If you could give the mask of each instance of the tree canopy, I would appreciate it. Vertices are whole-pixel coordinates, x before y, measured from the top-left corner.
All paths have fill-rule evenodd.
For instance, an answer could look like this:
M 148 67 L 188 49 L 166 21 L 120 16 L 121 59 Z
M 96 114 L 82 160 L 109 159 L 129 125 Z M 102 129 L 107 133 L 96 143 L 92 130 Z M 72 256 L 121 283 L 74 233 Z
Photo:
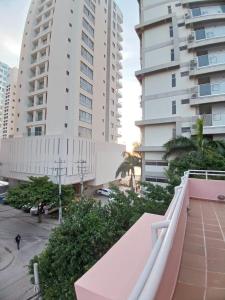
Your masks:
M 50 181 L 48 177 L 44 176 L 45 177 L 29 177 L 29 182 L 19 184 L 14 187 L 10 188 L 7 195 L 7 202 L 12 206 L 16 208 L 20 208 L 24 205 L 30 204 L 35 206 L 42 202 L 46 204 L 52 204 L 57 206 L 58 202 L 58 185 L 57 185 Z M 67 205 L 74 197 L 74 189 L 70 186 L 62 186 L 62 193 L 63 205 Z
M 33 272 L 32 267 L 33 262 L 39 262 L 40 281 L 43 299 L 49 300 L 58 299 L 67 300 L 74 299 L 75 295 L 74 290 L 74 282 L 93 266 L 145 212 L 161 214 L 164 214 L 171 199 L 171 195 L 167 191 L 160 187 L 156 187 L 150 184 L 145 186 L 145 190 L 143 198 L 139 198 L 137 194 L 133 192 L 128 192 L 128 194 L 115 190 L 114 200 L 104 206 L 92 199 L 85 199 L 76 202 L 70 205 L 64 220 L 64 223 L 55 229 L 51 236 L 46 249 L 40 256 L 33 259 L 30 265 L 30 271 Z

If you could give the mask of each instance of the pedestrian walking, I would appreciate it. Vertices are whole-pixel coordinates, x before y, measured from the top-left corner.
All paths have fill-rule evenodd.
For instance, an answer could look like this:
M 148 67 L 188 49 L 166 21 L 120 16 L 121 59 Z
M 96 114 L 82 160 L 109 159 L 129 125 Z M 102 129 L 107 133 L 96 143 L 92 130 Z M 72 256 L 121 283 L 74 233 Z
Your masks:
M 15 238 L 15 239 L 17 246 L 17 248 L 19 251 L 20 247 L 21 236 L 18 234 Z

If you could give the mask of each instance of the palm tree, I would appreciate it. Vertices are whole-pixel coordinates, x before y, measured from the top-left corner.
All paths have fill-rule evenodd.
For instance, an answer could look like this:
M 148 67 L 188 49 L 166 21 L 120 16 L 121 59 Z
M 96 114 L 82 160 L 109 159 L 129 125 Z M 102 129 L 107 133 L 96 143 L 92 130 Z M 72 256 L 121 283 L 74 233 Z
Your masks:
M 204 120 L 203 118 L 199 118 L 196 122 L 196 136 L 192 137 L 189 138 L 180 136 L 167 142 L 164 146 L 166 151 L 165 152 L 164 159 L 166 159 L 173 155 L 174 156 L 178 157 L 189 152 L 203 152 L 207 151 L 209 152 L 216 151 L 220 154 L 224 156 L 225 156 L 225 141 L 223 140 L 212 140 L 206 137 L 205 138 L 203 134 L 204 124 Z
M 134 190 L 135 172 L 135 167 L 141 167 L 141 158 L 140 156 L 136 154 L 132 154 L 128 152 L 123 152 L 124 161 L 121 163 L 116 172 L 116 179 L 120 174 L 122 178 L 125 178 L 126 176 L 130 176 L 130 186 L 132 190 Z

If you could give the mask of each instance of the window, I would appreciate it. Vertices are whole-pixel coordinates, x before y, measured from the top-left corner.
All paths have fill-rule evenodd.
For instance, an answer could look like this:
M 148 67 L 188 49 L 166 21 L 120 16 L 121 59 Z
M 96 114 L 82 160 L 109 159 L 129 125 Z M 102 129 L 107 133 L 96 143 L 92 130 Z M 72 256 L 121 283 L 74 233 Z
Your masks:
M 88 97 L 82 94 L 80 94 L 80 104 L 88 108 L 92 109 L 92 99 L 91 99 Z
M 172 13 L 172 9 L 171 6 L 168 6 L 168 14 L 171 14 Z
M 173 115 L 176 114 L 176 101 L 172 101 L 172 113 Z
M 190 99 L 182 99 L 181 102 L 181 104 L 189 104 L 190 103 Z
M 175 56 L 174 49 L 171 49 L 171 61 L 175 61 Z
M 82 34 L 82 39 L 85 44 L 92 50 L 94 50 L 94 43 L 83 31 Z
M 35 136 L 41 136 L 42 134 L 42 127 L 35 127 Z
M 82 62 L 81 61 L 80 68 L 81 72 L 91 79 L 93 80 L 93 72 L 87 65 Z
M 79 137 L 88 138 L 86 139 L 91 139 L 92 137 L 92 131 L 91 129 L 79 126 L 78 133 Z
M 171 25 L 170 24 L 169 29 L 170 37 L 173 37 L 173 26 Z
M 82 45 L 81 49 L 81 53 L 82 57 L 86 59 L 92 66 L 93 64 L 93 57 Z
M 189 76 L 189 71 L 183 71 L 185 72 L 181 72 L 181 77 Z
M 92 115 L 84 111 L 80 110 L 79 111 L 79 120 L 83 122 L 84 122 L 91 124 L 92 122 Z
M 36 114 L 36 121 L 42 121 L 43 117 L 43 112 L 42 111 L 38 111 Z
M 168 183 L 168 180 L 165 178 L 151 177 L 147 177 L 145 180 L 149 182 L 157 182 L 164 183 Z
M 176 74 L 172 74 L 172 87 L 176 87 Z
M 84 79 L 81 77 L 80 80 L 80 87 L 84 90 L 91 94 L 93 94 L 93 85 L 92 85 Z
M 92 26 L 83 18 L 83 26 L 89 34 L 93 37 L 94 37 L 94 30 Z
M 94 16 L 86 6 L 84 5 L 83 11 L 85 16 L 87 17 L 89 21 L 93 24 L 95 23 L 95 17 Z
M 182 127 L 181 130 L 182 133 L 190 133 L 191 131 L 190 127 Z
M 168 162 L 164 161 L 147 161 L 146 160 L 145 165 L 150 166 L 168 166 Z

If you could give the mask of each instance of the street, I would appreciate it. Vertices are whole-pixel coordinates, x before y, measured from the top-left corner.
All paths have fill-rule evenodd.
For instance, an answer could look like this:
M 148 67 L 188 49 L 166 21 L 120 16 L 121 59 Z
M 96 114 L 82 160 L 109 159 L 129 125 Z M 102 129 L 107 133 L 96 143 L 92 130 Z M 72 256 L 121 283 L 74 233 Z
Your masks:
M 11 207 L 0 204 L 0 300 L 24 300 L 28 299 L 34 295 L 34 290 L 33 286 L 30 282 L 30 278 L 27 267 L 31 258 L 42 251 L 47 241 L 52 228 L 57 225 L 57 221 L 47 218 L 45 215 L 41 224 L 37 224 L 37 218 L 24 213 L 22 211 L 11 208 Z M 16 234 L 21 234 L 20 250 L 17 250 L 15 239 Z

